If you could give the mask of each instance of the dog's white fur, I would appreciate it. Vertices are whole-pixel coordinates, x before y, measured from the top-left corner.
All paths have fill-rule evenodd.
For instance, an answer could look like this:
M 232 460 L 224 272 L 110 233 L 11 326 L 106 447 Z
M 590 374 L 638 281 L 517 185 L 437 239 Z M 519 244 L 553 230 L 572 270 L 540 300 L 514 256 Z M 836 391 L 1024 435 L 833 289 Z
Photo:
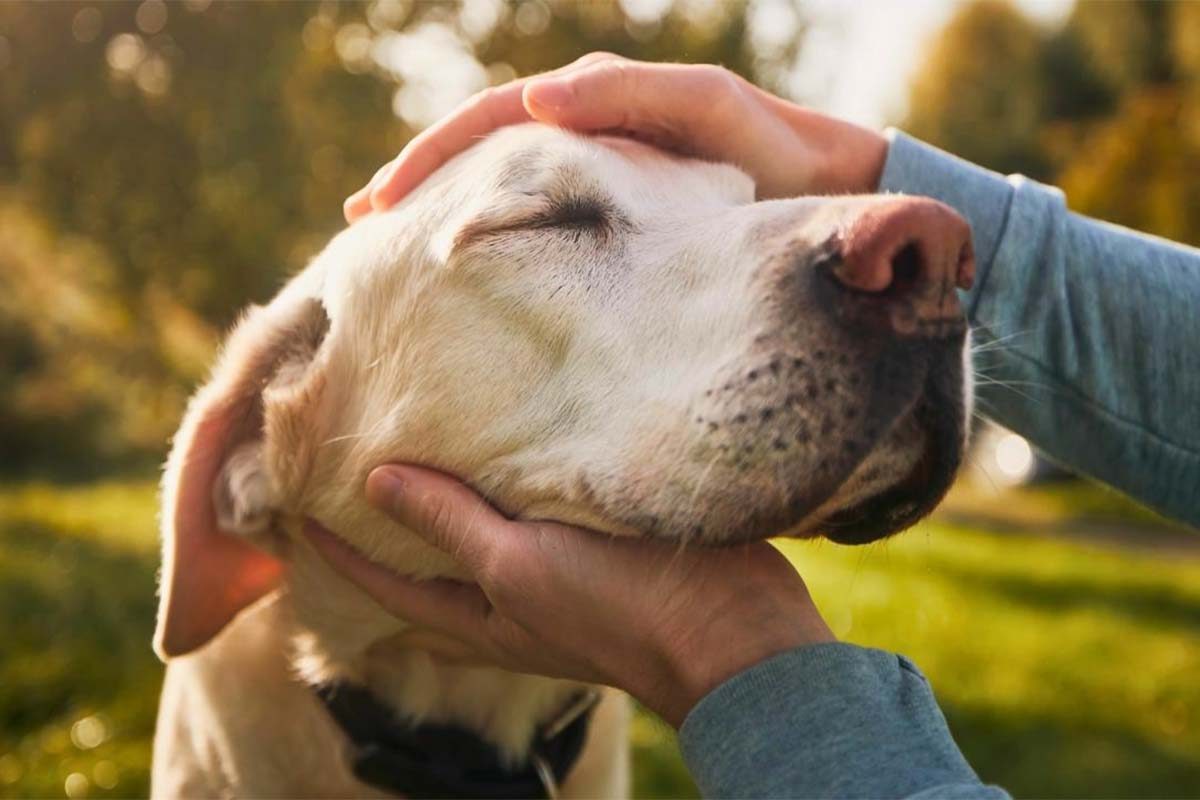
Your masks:
M 616 534 L 718 542 L 752 525 L 777 525 L 757 534 L 810 534 L 825 516 L 877 492 L 917 462 L 925 443 L 918 425 L 905 415 L 842 465 L 831 449 L 864 434 L 842 409 L 859 408 L 855 342 L 819 319 L 821 308 L 791 277 L 869 198 L 815 198 L 755 203 L 753 182 L 735 168 L 677 159 L 636 143 L 588 139 L 532 124 L 502 131 L 451 162 L 400 206 L 347 228 L 265 308 L 251 310 L 230 339 L 209 385 L 192 401 L 164 477 L 164 575 L 157 647 L 169 662 L 155 744 L 153 791 L 159 797 L 373 795 L 347 771 L 344 738 L 304 684 L 334 679 L 360 681 L 406 717 L 466 724 L 519 759 L 538 725 L 558 711 L 577 687 L 566 682 L 443 663 L 393 641 L 406 627 L 333 572 L 296 532 L 302 517 L 313 516 L 376 561 L 408 575 L 464 577 L 454 562 L 364 503 L 363 484 L 369 469 L 392 460 L 429 464 L 464 478 L 510 516 L 561 520 Z M 624 702 L 610 695 L 592 728 L 584 757 L 565 787 L 568 796 L 619 796 L 628 792 Z M 789 492 L 808 475 L 816 489 L 801 501 Z M 789 438 L 798 425 L 813 435 Z

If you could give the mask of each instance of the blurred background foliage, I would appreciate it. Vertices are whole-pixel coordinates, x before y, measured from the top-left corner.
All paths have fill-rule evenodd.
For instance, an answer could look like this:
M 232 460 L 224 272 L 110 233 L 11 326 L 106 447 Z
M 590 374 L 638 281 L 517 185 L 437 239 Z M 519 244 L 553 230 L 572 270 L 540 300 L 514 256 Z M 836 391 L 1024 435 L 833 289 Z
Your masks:
M 603 49 L 638 58 L 722 63 L 778 93 L 807 101 L 794 74 L 804 52 L 811 6 L 786 0 L 514 0 L 241 3 L 140 0 L 133 2 L 0 2 L 0 621 L 0 796 L 144 794 L 159 667 L 149 652 L 155 559 L 153 471 L 222 334 L 247 302 L 265 300 L 341 226 L 340 202 L 411 136 L 474 91 Z M 958 737 L 980 773 L 1020 794 L 1044 796 L 1195 796 L 1200 794 L 1200 646 L 1195 547 L 1161 522 L 1087 486 L 1047 493 L 1030 490 L 999 503 L 959 492 L 935 524 L 879 551 L 788 549 L 835 615 L 834 630 L 858 642 L 903 650 L 927 667 Z M 1200 245 L 1200 2 L 1088 2 L 1050 26 L 1003 2 L 961 3 L 924 54 L 901 126 L 976 163 L 1060 184 L 1078 211 Z M 666 731 L 643 715 L 635 731 L 639 796 L 680 796 L 693 792 Z M 1140 554 L 1117 557 L 1094 541 L 1128 549 L 1131 530 Z
M 978 2 L 961 8 L 937 39 L 913 82 L 907 120 L 902 123 L 907 130 L 962 157 L 1006 173 L 1019 172 L 1063 187 L 1074 210 L 1186 243 L 1200 244 L 1200 4 L 1189 2 L 1086 2 L 1077 4 L 1062 27 L 1042 29 L 1012 6 L 999 2 Z
M 341 225 L 338 203 L 414 133 L 472 92 L 512 77 L 555 67 L 597 48 L 641 58 L 720 62 L 786 95 L 789 71 L 804 40 L 804 6 L 706 0 L 627 2 L 418 3 L 384 0 L 369 4 L 149 2 L 0 3 L 0 270 L 6 289 L 0 297 L 0 469 L 16 474 L 93 475 L 158 460 L 190 388 L 199 380 L 221 332 L 248 301 L 265 299 Z M 1200 14 L 1196 3 L 1083 3 L 1058 27 L 1046 30 L 1003 2 L 964 5 L 934 43 L 913 83 L 906 129 L 987 167 L 1060 183 L 1080 211 L 1184 241 L 1200 241 Z
M 190 388 L 200 379 L 220 333 L 248 301 L 266 299 L 341 226 L 340 202 L 413 134 L 472 92 L 521 74 L 553 68 L 600 47 L 652 60 L 687 54 L 695 60 L 724 62 L 746 74 L 753 69 L 741 5 L 722 3 L 684 4 L 637 21 L 612 3 L 419 3 L 385 0 L 368 4 L 172 2 L 0 4 L 0 133 L 0 272 L 7 290 L 0 299 L 0 439 L 4 444 L 3 469 L 13 472 L 91 475 L 159 459 Z

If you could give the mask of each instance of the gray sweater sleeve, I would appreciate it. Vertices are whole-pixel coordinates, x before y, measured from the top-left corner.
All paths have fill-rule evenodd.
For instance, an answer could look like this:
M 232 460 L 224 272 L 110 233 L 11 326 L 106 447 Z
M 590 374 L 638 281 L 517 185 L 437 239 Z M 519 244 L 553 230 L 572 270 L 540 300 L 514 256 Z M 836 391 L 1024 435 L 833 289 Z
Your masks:
M 1067 212 L 1062 192 L 1019 176 L 1005 178 L 893 131 L 880 190 L 930 196 L 956 208 L 973 226 L 977 260 L 976 284 L 963 296 L 978 351 L 975 357 L 980 411 L 1032 441 L 1053 459 L 1110 485 L 1169 516 L 1200 527 L 1200 251 Z
M 1007 796 L 1001 789 L 982 785 L 955 745 L 926 680 L 912 663 L 897 655 L 840 643 L 799 648 L 771 658 L 732 678 L 701 700 L 680 727 L 680 744 L 686 762 L 703 795 L 710 798 L 961 798 L 965 800 L 1001 800 Z

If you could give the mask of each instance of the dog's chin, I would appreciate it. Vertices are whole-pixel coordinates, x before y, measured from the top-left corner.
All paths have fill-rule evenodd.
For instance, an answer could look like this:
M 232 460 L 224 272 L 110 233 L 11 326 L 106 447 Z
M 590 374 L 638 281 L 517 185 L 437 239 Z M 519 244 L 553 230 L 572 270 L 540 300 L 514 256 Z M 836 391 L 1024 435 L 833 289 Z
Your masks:
M 941 501 L 952 484 L 960 464 L 965 446 L 964 415 L 960 399 L 957 406 L 937 404 L 928 396 L 913 410 L 913 420 L 923 435 L 923 445 L 907 471 L 900 471 L 898 480 L 825 515 L 813 526 L 818 534 L 833 542 L 850 545 L 867 544 L 902 532 L 929 514 Z

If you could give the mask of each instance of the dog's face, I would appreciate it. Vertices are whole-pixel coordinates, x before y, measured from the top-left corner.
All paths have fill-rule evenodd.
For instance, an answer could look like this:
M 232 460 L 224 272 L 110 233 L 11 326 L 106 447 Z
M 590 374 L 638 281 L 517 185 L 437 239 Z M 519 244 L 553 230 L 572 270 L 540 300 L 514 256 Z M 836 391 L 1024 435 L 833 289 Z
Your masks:
M 408 571 L 444 571 L 450 565 L 365 504 L 362 485 L 370 468 L 392 460 L 435 466 L 467 480 L 509 515 L 573 522 L 613 533 L 718 545 L 779 535 L 825 536 L 843 542 L 871 541 L 908 526 L 940 500 L 959 462 L 966 425 L 965 324 L 944 274 L 933 280 L 921 264 L 908 270 L 910 286 L 865 292 L 844 274 L 849 252 L 888 201 L 877 197 L 810 198 L 756 203 L 752 181 L 735 168 L 676 158 L 629 141 L 584 138 L 529 124 L 497 133 L 448 165 L 395 210 L 368 218 L 343 232 L 288 289 L 235 333 L 213 383 L 195 402 L 167 476 L 168 512 L 179 483 L 210 480 L 193 495 L 214 498 L 223 528 L 254 533 L 283 516 L 312 515 L 378 560 Z M 186 479 L 189 441 L 205 437 L 208 472 Z M 899 285 L 906 259 L 930 259 L 914 242 L 889 256 Z M 234 419 L 202 431 L 212 408 L 233 408 Z

